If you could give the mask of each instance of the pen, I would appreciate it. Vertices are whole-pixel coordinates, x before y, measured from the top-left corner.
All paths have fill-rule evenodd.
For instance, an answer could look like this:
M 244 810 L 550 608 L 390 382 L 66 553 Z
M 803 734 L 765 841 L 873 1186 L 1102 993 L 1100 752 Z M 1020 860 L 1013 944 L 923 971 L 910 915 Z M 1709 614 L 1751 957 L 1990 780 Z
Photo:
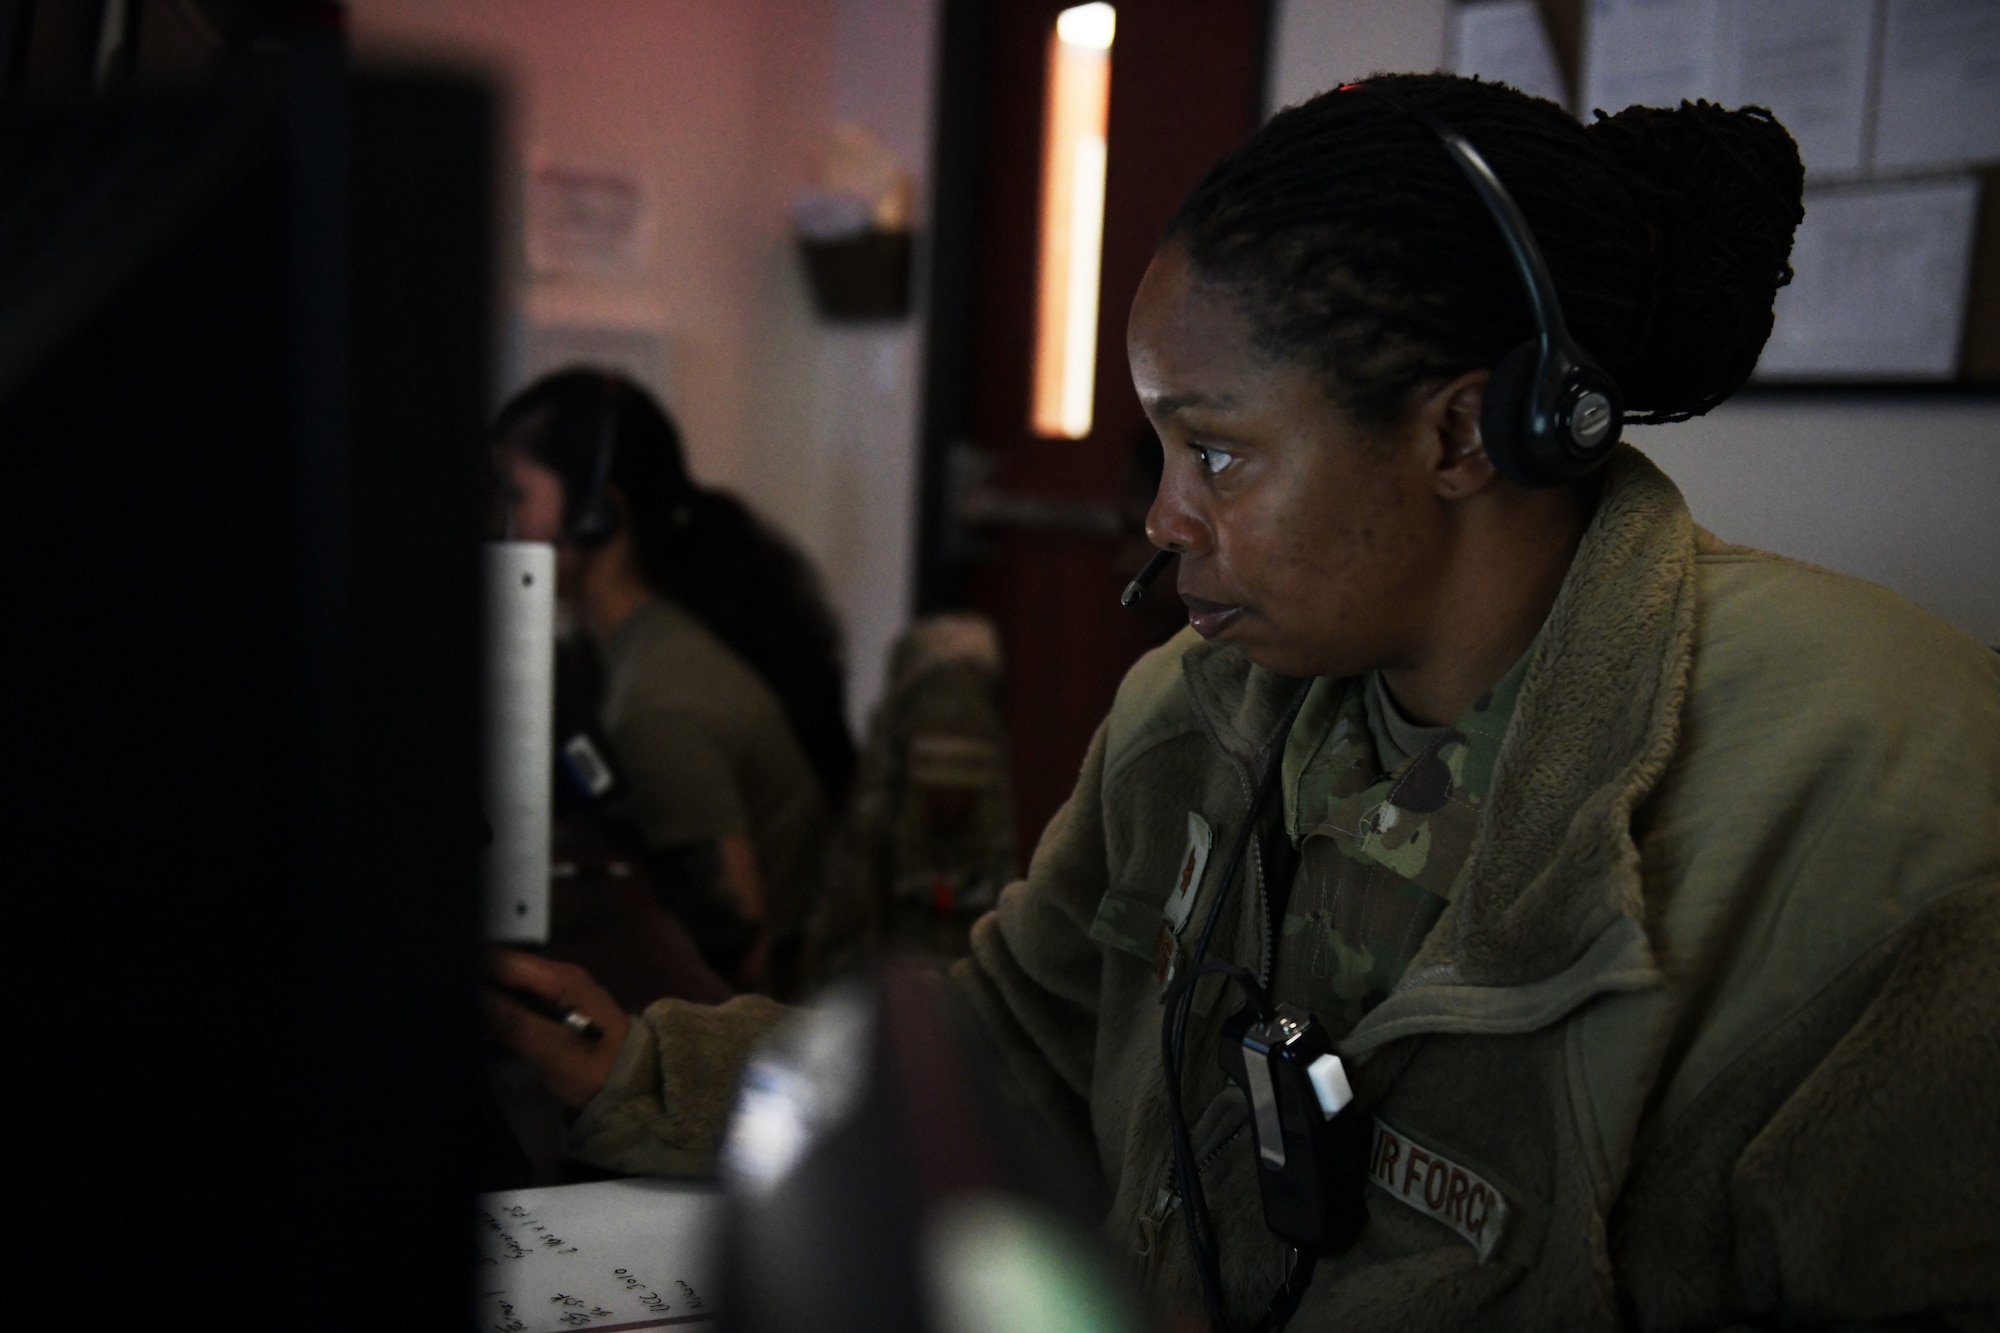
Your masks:
M 530 990 L 489 982 L 491 988 L 514 1002 L 536 1014 L 562 1024 L 580 1036 L 593 1041 L 600 1039 L 605 1034 L 602 1027 L 581 1013 Z

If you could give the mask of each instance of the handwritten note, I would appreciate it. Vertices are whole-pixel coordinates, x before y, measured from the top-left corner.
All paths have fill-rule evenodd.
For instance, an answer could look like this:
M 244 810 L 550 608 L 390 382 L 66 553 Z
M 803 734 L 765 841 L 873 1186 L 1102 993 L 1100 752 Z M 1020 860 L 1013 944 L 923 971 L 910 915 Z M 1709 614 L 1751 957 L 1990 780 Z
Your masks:
M 476 1200 L 475 1327 L 483 1333 L 562 1333 L 583 1328 L 605 1333 L 707 1323 L 718 1318 L 714 1292 L 720 1276 L 716 1243 L 721 1201 L 712 1191 L 654 1180 L 619 1180 L 482 1195 Z

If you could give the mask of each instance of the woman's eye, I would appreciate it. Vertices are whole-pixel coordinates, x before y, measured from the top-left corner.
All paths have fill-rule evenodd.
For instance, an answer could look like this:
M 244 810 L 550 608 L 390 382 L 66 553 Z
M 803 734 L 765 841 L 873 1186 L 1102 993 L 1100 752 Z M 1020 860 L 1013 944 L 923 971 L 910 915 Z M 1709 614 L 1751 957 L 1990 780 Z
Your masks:
M 1234 461 L 1234 455 L 1226 451 L 1206 446 L 1193 446 L 1198 462 L 1211 476 L 1219 473 Z

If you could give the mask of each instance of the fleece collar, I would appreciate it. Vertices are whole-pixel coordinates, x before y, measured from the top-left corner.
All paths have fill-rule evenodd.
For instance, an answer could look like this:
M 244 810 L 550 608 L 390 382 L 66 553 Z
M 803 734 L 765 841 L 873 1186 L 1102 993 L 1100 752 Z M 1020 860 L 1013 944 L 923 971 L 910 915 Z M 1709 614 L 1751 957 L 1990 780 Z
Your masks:
M 1608 463 L 1598 509 L 1538 639 L 1496 767 L 1491 794 L 1448 906 L 1391 995 L 1365 1017 L 1341 1046 L 1351 1056 L 1418 1032 L 1520 1032 L 1553 1023 L 1597 993 L 1645 989 L 1662 981 L 1643 924 L 1638 851 L 1630 833 L 1631 813 L 1655 786 L 1678 740 L 1680 713 L 1693 657 L 1696 531 L 1678 489 L 1648 460 L 1627 446 Z M 1203 643 L 1185 653 L 1182 669 L 1194 708 L 1219 752 L 1251 790 L 1290 705 L 1307 683 L 1255 667 L 1232 648 Z

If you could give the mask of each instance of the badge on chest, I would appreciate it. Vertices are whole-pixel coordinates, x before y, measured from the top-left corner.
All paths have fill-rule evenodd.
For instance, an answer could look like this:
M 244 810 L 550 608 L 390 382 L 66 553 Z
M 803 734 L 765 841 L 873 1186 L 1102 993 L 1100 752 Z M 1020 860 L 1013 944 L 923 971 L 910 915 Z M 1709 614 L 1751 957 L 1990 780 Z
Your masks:
M 1175 882 L 1163 908 L 1161 920 L 1155 936 L 1153 955 L 1154 974 L 1163 994 L 1184 963 L 1185 955 L 1181 937 L 1197 897 L 1213 844 L 1213 829 L 1198 813 L 1190 811 L 1187 816 L 1187 844 L 1179 865 Z

